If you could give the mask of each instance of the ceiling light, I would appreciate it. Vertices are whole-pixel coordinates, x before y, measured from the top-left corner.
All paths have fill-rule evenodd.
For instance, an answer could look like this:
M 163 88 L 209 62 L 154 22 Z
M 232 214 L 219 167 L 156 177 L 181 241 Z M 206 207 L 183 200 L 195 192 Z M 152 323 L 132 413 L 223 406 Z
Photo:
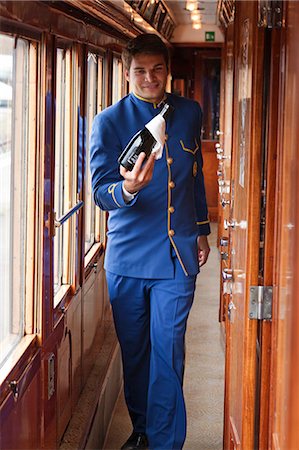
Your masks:
M 189 11 L 195 11 L 197 8 L 197 1 L 190 0 L 186 2 L 186 4 L 185 9 Z
M 199 21 L 201 17 L 199 12 L 197 11 L 192 11 L 191 14 L 191 20 L 194 21 Z
M 198 30 L 202 28 L 202 26 L 201 22 L 195 22 L 192 24 L 192 28 L 196 30 Z

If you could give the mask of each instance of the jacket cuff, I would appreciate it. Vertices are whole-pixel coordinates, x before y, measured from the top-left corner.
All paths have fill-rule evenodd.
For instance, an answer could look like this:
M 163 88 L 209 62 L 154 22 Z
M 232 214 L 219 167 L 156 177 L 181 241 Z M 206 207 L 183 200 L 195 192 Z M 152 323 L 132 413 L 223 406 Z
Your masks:
M 211 232 L 210 228 L 210 224 L 209 220 L 207 220 L 205 221 L 197 222 L 198 228 L 198 235 L 209 235 Z
M 120 208 L 133 205 L 136 202 L 137 198 L 137 193 L 132 200 L 128 201 L 124 198 L 123 191 L 123 183 L 121 182 L 111 184 L 108 188 L 108 191 L 112 197 L 113 200 L 116 205 Z

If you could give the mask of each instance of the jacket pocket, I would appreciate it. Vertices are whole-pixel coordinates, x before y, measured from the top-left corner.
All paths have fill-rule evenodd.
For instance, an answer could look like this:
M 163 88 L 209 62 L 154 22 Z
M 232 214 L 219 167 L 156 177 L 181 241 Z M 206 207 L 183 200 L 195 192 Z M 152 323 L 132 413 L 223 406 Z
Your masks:
M 182 150 L 193 155 L 195 155 L 199 148 L 199 146 L 197 141 L 194 137 L 193 141 L 192 139 L 186 141 L 180 140 L 180 144 L 182 148 Z

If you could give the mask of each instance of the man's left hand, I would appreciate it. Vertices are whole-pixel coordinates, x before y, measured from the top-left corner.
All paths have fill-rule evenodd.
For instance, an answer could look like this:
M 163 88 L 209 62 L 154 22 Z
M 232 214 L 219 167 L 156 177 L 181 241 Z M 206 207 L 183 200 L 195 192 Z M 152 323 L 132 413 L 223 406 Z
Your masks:
M 199 265 L 200 267 L 204 265 L 207 261 L 209 253 L 210 253 L 210 249 L 207 236 L 203 235 L 198 237 L 198 242 L 197 240 L 198 248 L 198 255 Z

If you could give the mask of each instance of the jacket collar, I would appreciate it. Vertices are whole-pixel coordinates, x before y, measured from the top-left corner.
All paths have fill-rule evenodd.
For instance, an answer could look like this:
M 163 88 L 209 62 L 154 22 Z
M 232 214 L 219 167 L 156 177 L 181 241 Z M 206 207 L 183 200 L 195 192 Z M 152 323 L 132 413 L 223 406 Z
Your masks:
M 169 94 L 165 92 L 163 99 L 158 103 L 154 102 L 151 102 L 151 101 L 144 98 L 133 92 L 130 93 L 131 100 L 135 103 L 140 105 L 141 104 L 148 105 L 149 107 L 153 107 L 153 109 L 156 109 L 161 107 L 162 106 L 163 106 L 169 95 Z

